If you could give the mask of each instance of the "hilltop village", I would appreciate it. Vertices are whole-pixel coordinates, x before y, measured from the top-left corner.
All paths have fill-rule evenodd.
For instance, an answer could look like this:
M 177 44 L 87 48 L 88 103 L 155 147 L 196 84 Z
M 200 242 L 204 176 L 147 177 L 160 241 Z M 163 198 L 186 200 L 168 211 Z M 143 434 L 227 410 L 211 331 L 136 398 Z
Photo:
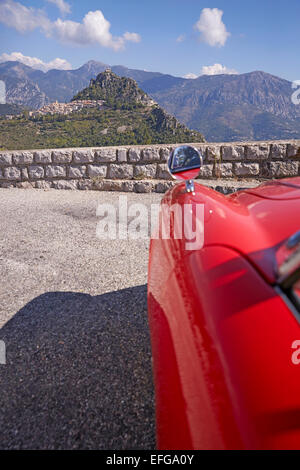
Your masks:
M 28 112 L 30 117 L 51 114 L 49 115 L 60 114 L 67 115 L 73 112 L 78 111 L 84 108 L 96 108 L 100 109 L 106 101 L 103 100 L 75 100 L 68 103 L 60 103 L 56 101 L 53 103 L 48 104 L 37 110 Z
M 105 100 L 87 100 L 75 100 L 68 103 L 61 103 L 57 101 L 46 105 L 36 110 L 32 110 L 28 112 L 28 117 L 36 117 L 46 115 L 56 115 L 54 114 L 68 115 L 74 112 L 80 111 L 84 108 L 92 108 L 101 109 L 105 103 Z M 10 120 L 18 117 L 22 117 L 23 113 L 12 115 L 9 114 L 5 115 L 5 118 Z

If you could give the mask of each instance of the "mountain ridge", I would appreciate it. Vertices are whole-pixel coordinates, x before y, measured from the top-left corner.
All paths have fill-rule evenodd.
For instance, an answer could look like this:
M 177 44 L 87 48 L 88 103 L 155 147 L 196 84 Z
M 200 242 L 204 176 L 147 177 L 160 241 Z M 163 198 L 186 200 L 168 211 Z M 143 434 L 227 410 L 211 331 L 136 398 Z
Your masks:
M 9 120 L 0 119 L 0 149 L 17 149 L 68 147 L 79 147 L 148 144 L 164 143 L 168 144 L 194 142 L 204 142 L 204 138 L 199 132 L 190 130 L 178 121 L 175 117 L 170 115 L 149 97 L 137 84 L 133 79 L 119 76 L 108 70 L 98 74 L 95 79 L 91 79 L 89 85 L 73 97 L 75 107 L 67 111 L 57 104 L 52 107 L 51 114 L 47 108 L 35 113 L 25 113 Z M 78 101 L 83 101 L 82 106 L 78 107 Z
M 221 75 L 203 75 L 195 79 L 188 79 L 160 73 L 133 69 L 119 65 L 109 67 L 115 74 L 134 79 L 145 92 L 169 113 L 173 115 L 181 122 L 190 128 L 196 129 L 204 133 L 208 141 L 260 140 L 300 138 L 300 106 L 295 106 L 290 99 L 293 91 L 291 82 L 259 70 L 243 74 Z M 0 79 L 7 78 L 14 74 L 14 80 L 8 80 L 8 102 L 36 108 L 55 100 L 66 102 L 89 84 L 90 80 L 110 66 L 107 64 L 91 60 L 77 69 L 68 71 L 52 70 L 45 72 L 37 71 L 21 64 L 8 62 L 0 64 Z

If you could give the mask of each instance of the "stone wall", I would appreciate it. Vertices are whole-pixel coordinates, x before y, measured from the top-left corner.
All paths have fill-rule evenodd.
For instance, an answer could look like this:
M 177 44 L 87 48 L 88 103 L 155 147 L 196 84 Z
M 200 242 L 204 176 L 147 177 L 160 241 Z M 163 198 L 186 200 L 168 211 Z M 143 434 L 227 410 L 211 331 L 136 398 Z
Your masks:
M 15 187 L 30 187 L 44 189 L 52 188 L 61 189 L 86 189 L 148 192 L 152 191 L 163 192 L 170 187 L 173 183 L 167 170 L 166 162 L 170 152 L 177 145 L 151 145 L 147 146 L 131 146 L 115 147 L 14 151 L 0 151 L 0 187 L 4 188 Z M 220 179 L 244 183 L 253 179 L 257 180 L 275 178 L 292 177 L 300 174 L 300 141 L 276 141 L 272 142 L 262 142 L 211 144 L 191 144 L 202 152 L 204 159 L 204 164 L 201 169 L 199 177 L 204 183 L 214 181 L 216 185 Z

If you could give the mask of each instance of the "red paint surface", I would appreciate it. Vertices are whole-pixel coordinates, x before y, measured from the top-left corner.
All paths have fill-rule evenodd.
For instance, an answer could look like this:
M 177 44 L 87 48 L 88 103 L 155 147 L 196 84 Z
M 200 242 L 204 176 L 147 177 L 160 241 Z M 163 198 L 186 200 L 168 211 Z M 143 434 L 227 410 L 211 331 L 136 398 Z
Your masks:
M 300 229 L 300 189 L 293 187 L 293 199 L 288 198 L 290 186 L 275 183 L 256 190 L 240 192 L 230 196 L 224 196 L 196 183 L 194 195 L 185 193 L 183 184 L 178 185 L 165 195 L 163 202 L 169 204 L 205 203 L 204 248 L 191 252 L 185 249 L 185 240 L 151 240 L 148 289 L 149 319 L 153 352 L 157 423 L 157 441 L 159 449 L 233 449 L 237 448 L 256 449 L 300 448 L 300 366 L 292 363 L 292 343 L 300 338 L 299 322 L 274 289 L 276 274 L 276 252 L 286 238 Z M 288 183 L 300 187 L 300 178 L 294 178 Z M 275 187 L 276 197 L 270 198 L 270 186 Z
M 173 174 L 173 177 L 178 180 L 187 180 L 196 178 L 198 176 L 200 167 L 195 169 L 183 171 L 181 172 L 177 172 Z

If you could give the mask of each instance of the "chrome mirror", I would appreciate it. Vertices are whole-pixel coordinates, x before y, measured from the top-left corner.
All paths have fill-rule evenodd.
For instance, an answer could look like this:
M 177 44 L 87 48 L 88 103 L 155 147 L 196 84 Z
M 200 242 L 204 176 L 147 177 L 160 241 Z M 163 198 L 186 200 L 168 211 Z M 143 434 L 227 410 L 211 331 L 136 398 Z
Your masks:
M 186 181 L 186 188 L 187 192 L 194 192 L 194 185 L 192 180 L 196 178 L 198 175 L 203 162 L 202 156 L 198 150 L 193 147 L 187 145 L 183 145 L 176 148 L 172 151 L 168 160 L 168 168 L 171 175 L 174 179 Z

